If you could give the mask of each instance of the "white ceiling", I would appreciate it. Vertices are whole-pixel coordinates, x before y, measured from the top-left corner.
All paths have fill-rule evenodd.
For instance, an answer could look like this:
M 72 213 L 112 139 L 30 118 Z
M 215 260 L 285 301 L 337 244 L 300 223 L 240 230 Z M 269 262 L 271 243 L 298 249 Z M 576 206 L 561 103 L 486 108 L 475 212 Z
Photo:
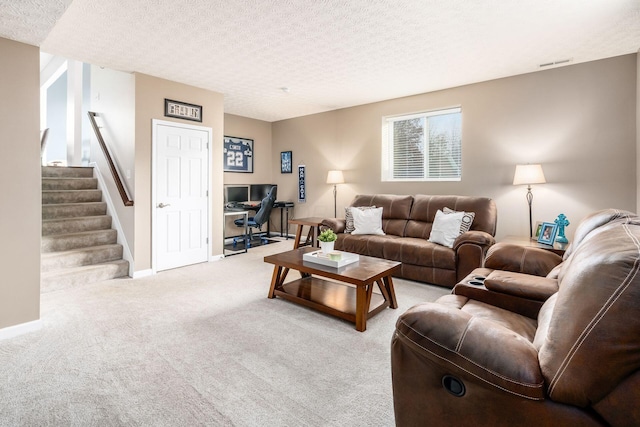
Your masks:
M 0 0 L 0 36 L 39 46 L 42 51 L 118 70 L 139 72 L 220 92 L 225 95 L 225 112 L 270 121 L 278 120 L 540 70 L 540 64 L 569 59 L 577 63 L 637 52 L 640 47 L 640 0 L 246 0 Z

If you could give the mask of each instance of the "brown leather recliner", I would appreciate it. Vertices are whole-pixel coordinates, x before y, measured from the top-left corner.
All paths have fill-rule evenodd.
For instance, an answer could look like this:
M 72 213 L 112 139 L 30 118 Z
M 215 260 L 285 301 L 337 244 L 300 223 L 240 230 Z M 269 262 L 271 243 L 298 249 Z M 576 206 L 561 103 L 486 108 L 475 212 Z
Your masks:
M 517 303 L 517 283 L 502 282 L 503 288 L 492 291 L 499 296 L 505 294 L 510 297 L 508 307 L 499 307 L 504 301 L 485 292 L 484 301 L 464 295 L 447 295 L 432 303 L 424 303 L 411 308 L 398 319 L 392 343 L 391 353 L 395 417 L 397 426 L 451 425 L 460 426 L 494 425 L 571 426 L 611 425 L 615 426 L 640 425 L 640 217 L 616 210 L 614 215 L 599 213 L 582 222 L 586 226 L 576 231 L 574 241 L 561 264 L 552 270 L 544 280 L 555 282 L 558 290 L 543 300 L 541 309 L 535 314 L 526 303 L 536 285 L 532 275 L 529 291 L 524 292 L 522 308 Z

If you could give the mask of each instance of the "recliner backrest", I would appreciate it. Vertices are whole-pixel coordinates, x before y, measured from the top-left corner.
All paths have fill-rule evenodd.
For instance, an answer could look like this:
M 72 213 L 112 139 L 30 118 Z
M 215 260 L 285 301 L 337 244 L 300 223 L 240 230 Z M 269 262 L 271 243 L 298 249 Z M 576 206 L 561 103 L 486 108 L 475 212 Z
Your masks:
M 623 216 L 600 226 L 590 232 L 588 240 L 577 246 L 572 256 L 564 262 L 559 291 L 546 302 L 540 311 L 534 344 L 538 350 L 539 361 L 550 399 L 580 407 L 588 407 L 604 399 L 626 379 L 637 374 L 640 364 L 640 218 L 633 216 Z M 605 406 L 598 410 L 605 419 L 614 412 L 631 408 Z M 631 400 L 616 403 L 623 406 Z

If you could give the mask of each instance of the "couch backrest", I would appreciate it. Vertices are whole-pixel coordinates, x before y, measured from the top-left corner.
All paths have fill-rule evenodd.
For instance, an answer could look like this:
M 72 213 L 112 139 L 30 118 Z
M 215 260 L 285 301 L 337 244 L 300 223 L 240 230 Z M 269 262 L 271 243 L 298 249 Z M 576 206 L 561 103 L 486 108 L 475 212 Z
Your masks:
M 612 208 L 594 212 L 581 219 L 575 230 L 574 237 L 572 242 L 567 249 L 563 257 L 566 260 L 573 252 L 576 247 L 580 245 L 590 232 L 603 225 L 618 218 L 631 217 L 635 216 L 635 214 L 631 212 Z
M 475 212 L 475 217 L 470 230 L 484 231 L 495 237 L 497 218 L 497 209 L 494 201 L 491 198 L 447 195 L 448 196 L 415 195 L 413 204 L 405 232 L 405 236 L 423 238 L 428 239 L 431 231 L 433 221 L 438 210 L 442 210 L 446 207 L 456 211 Z
M 553 400 L 582 407 L 607 400 L 612 392 L 623 399 L 614 398 L 617 402 L 598 412 L 605 418 L 614 413 L 626 410 L 637 390 L 615 390 L 629 383 L 628 378 L 634 374 L 637 380 L 640 362 L 640 219 L 636 217 L 622 217 L 597 227 L 588 234 L 588 239 L 576 247 L 573 255 L 564 262 L 559 291 L 546 302 L 540 311 L 534 344 L 538 350 L 541 369 L 545 380 L 549 397 Z
M 352 202 L 350 206 L 374 206 L 383 208 L 382 224 L 384 233 L 403 236 L 410 212 L 413 201 L 413 197 L 409 195 L 357 195 Z

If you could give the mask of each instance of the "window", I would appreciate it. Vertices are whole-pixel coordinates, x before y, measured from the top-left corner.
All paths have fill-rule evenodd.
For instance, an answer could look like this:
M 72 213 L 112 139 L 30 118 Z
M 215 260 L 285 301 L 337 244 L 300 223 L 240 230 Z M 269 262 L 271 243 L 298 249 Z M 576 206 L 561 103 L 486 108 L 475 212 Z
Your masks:
M 382 147 L 382 181 L 459 181 L 461 177 L 461 108 L 455 108 L 444 110 L 434 111 L 401 116 L 383 118 Z

